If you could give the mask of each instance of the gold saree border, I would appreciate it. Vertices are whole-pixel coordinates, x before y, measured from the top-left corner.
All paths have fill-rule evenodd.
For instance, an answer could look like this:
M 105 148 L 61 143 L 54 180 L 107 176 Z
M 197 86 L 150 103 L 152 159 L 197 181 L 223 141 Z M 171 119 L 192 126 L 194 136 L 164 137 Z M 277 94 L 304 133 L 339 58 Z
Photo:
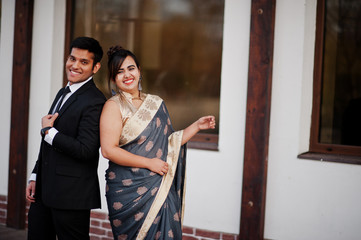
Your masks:
M 167 196 L 174 179 L 178 162 L 181 145 L 182 138 L 183 134 L 183 130 L 172 133 L 168 138 L 168 150 L 167 161 L 169 168 L 167 174 L 164 175 L 158 192 L 148 213 L 136 239 L 139 240 L 143 240 L 146 236 L 157 215 L 163 204 Z
M 120 147 L 132 141 L 143 132 L 143 131 L 148 125 L 155 115 L 160 107 L 163 101 L 161 98 L 155 95 L 147 94 L 147 95 L 144 101 L 137 111 L 135 112 L 133 116 L 128 119 L 124 125 L 122 130 L 122 134 L 119 143 Z

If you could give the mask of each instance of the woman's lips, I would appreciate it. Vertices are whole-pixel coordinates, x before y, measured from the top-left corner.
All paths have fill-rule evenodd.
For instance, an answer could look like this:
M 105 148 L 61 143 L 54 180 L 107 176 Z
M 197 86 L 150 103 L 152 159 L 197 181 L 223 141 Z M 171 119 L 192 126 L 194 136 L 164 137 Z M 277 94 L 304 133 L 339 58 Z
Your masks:
M 134 79 L 130 79 L 123 81 L 123 83 L 128 85 L 132 83 L 133 81 L 134 83 Z

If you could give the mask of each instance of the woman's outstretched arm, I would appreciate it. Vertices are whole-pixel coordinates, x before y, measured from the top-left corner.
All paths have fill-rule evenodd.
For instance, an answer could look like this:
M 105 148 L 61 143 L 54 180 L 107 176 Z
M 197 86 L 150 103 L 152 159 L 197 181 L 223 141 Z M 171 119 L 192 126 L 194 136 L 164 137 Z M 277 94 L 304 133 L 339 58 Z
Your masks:
M 189 141 L 193 136 L 201 130 L 212 129 L 216 128 L 215 127 L 215 117 L 213 116 L 204 116 L 199 119 L 186 128 L 184 129 L 183 134 L 182 141 L 182 145 Z

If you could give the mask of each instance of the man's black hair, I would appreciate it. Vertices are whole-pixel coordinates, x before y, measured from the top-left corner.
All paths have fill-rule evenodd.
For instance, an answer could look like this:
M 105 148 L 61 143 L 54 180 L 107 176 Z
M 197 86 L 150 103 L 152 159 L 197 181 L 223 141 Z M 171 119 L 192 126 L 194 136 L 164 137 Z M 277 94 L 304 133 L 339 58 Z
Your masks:
M 102 60 L 103 52 L 102 48 L 97 40 L 93 38 L 89 37 L 78 37 L 72 41 L 70 48 L 70 52 L 73 48 L 78 48 L 80 49 L 87 50 L 92 53 L 94 54 L 94 65 Z

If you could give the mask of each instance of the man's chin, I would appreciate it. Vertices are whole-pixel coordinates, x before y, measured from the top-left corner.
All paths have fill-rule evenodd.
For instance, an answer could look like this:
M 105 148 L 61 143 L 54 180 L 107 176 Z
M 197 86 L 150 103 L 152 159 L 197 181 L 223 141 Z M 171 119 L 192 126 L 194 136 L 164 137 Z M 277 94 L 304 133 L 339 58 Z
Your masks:
M 77 78 L 71 77 L 67 79 L 69 80 L 68 81 L 72 83 L 79 83 L 84 81 L 89 78 L 84 79 L 82 78 Z

